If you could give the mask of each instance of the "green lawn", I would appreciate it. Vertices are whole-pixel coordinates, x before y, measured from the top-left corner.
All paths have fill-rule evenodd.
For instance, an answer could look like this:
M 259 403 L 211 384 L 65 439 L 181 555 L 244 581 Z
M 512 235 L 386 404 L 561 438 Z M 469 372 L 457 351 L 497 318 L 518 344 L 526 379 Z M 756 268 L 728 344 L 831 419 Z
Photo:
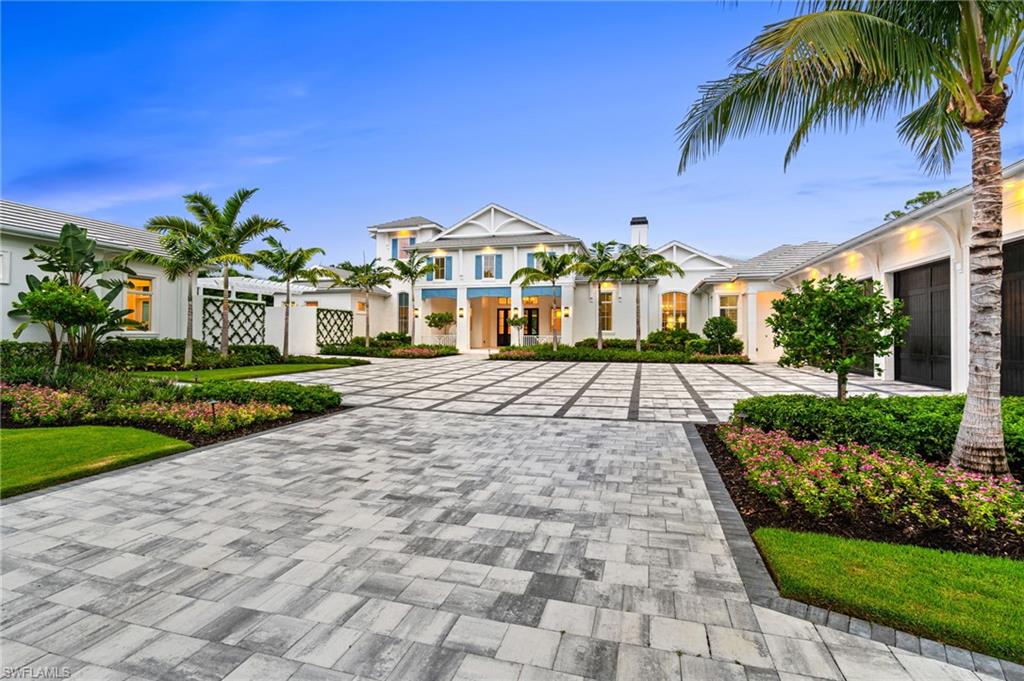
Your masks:
M 331 363 L 309 363 L 277 364 L 246 366 L 199 370 L 182 370 L 133 372 L 138 376 L 168 378 L 184 382 L 201 382 L 215 380 L 237 380 L 345 367 L 350 365 L 335 361 Z
M 1024 664 L 1024 562 L 1012 560 L 770 528 L 756 529 L 754 538 L 779 585 L 782 595 L 983 653 Z
M 193 447 L 188 443 L 148 431 L 127 427 L 97 426 L 63 427 L 13 429 L 7 428 L 0 430 L 0 497 L 6 497 L 154 458 L 187 450 Z

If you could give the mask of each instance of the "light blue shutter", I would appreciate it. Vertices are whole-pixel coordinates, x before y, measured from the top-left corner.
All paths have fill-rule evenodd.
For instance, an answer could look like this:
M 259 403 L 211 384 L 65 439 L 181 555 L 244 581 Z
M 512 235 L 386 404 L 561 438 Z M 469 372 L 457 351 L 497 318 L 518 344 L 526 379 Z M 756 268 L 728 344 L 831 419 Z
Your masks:
M 410 246 L 414 245 L 416 243 L 416 239 L 417 238 L 413 237 L 411 238 L 410 239 Z
M 480 280 L 482 277 L 482 255 L 475 255 L 475 279 Z
M 452 264 L 452 256 L 445 256 L 445 280 L 452 280 L 453 269 Z
M 427 273 L 426 277 L 427 281 L 432 281 L 434 277 L 434 260 L 432 257 L 429 261 L 431 266 Z
M 394 260 L 398 258 L 398 238 L 391 238 L 391 256 Z
M 502 279 L 502 254 L 495 255 L 495 270 L 494 274 L 496 279 Z
M 529 252 L 527 255 L 527 267 L 532 268 L 535 266 L 535 256 L 533 252 Z

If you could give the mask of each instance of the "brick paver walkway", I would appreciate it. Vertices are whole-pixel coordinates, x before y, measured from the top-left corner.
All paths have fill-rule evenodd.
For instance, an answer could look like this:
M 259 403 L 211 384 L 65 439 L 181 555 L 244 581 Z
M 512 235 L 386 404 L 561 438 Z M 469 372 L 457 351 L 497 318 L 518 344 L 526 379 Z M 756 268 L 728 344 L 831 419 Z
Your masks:
M 975 679 L 978 674 L 750 604 L 682 424 L 562 418 L 496 418 L 418 409 L 405 412 L 371 406 L 87 480 L 3 505 L 3 666 L 26 674 L 65 669 L 75 679 L 236 680 L 511 681 L 638 681 L 847 679 L 851 681 Z M 388 400 L 436 398 L 493 405 L 491 389 L 455 363 L 445 364 L 455 388 L 438 397 L 425 388 L 440 375 L 413 380 L 404 368 L 385 368 L 387 381 L 364 370 L 356 380 Z M 595 376 L 593 367 L 475 364 L 527 392 L 541 375 L 582 385 Z M 597 379 L 614 394 L 630 394 L 629 368 L 609 366 Z
M 739 365 L 526 362 L 488 361 L 479 355 L 421 360 L 377 360 L 373 365 L 288 376 L 288 380 L 329 385 L 344 393 L 346 404 L 484 415 L 504 415 L 701 423 L 726 420 L 737 400 L 760 394 L 793 393 L 832 395 L 835 390 L 834 378 L 814 370 L 795 370 L 767 364 Z M 850 378 L 849 394 L 913 395 L 942 393 L 935 389 L 907 383 L 883 381 L 858 375 Z

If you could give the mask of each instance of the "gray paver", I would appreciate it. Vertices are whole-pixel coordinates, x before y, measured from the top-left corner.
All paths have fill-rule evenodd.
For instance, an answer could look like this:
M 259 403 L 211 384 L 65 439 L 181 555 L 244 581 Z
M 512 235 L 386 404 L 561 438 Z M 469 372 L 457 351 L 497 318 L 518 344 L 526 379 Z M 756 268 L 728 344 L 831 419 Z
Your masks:
M 334 385 L 350 396 L 380 404 L 91 479 L 2 506 L 0 525 L 5 537 L 3 612 L 4 657 L 33 665 L 66 665 L 74 673 L 122 679 L 133 675 L 188 679 L 301 679 L 334 681 L 436 678 L 538 681 L 645 678 L 783 678 L 796 671 L 837 676 L 827 663 L 832 655 L 847 678 L 912 678 L 959 669 L 883 645 L 854 619 L 849 628 L 868 635 L 864 639 L 751 605 L 681 421 L 725 417 L 733 401 L 750 394 L 736 384 L 763 392 L 803 381 L 810 391 L 823 386 L 822 376 L 772 367 L 654 367 L 500 363 L 462 357 L 430 363 L 406 361 L 296 376 L 303 382 Z M 581 419 L 461 414 L 418 403 L 401 412 L 387 403 L 434 389 L 441 400 L 502 406 L 536 404 L 581 412 Z

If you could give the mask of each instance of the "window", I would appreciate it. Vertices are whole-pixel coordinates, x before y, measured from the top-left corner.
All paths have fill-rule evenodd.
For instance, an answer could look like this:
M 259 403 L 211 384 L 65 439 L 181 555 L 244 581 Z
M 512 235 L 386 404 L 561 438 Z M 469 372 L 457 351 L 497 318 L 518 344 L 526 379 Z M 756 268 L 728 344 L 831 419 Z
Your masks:
M 398 295 L 398 332 L 404 334 L 409 334 L 409 304 L 410 300 L 408 292 L 400 292 Z M 435 263 L 438 261 L 435 258 Z
M 612 331 L 612 302 L 613 292 L 602 290 L 599 294 L 599 309 L 600 331 Z
M 391 239 L 391 258 L 404 260 L 408 258 L 409 254 L 409 248 L 416 243 L 415 238 L 408 235 L 408 232 Z
M 235 294 L 235 298 L 240 300 L 253 301 L 258 300 L 259 296 L 255 293 L 237 291 Z
M 446 257 L 433 257 L 433 275 L 434 279 L 443 280 L 447 278 L 446 269 Z
M 686 328 L 687 306 L 687 294 L 679 292 L 668 292 L 661 295 L 661 306 L 662 328 L 668 330 Z
M 129 277 L 126 298 L 126 306 L 131 312 L 127 315 L 126 319 L 136 322 L 130 330 L 145 331 L 152 331 L 152 279 L 137 277 Z
M 495 278 L 496 264 L 495 266 L 496 258 L 494 254 L 484 254 L 482 257 L 482 278 L 486 279 L 490 278 L 491 279 Z
M 550 311 L 550 324 L 552 333 L 560 333 L 562 328 L 562 309 L 559 307 L 552 307 Z
M 734 294 L 724 295 L 719 296 L 719 316 L 727 317 L 738 323 L 738 295 Z
M 0 252 L 0 284 L 10 284 L 10 273 L 11 251 L 4 250 Z
M 356 303 L 356 313 L 366 313 L 366 300 L 357 300 Z

